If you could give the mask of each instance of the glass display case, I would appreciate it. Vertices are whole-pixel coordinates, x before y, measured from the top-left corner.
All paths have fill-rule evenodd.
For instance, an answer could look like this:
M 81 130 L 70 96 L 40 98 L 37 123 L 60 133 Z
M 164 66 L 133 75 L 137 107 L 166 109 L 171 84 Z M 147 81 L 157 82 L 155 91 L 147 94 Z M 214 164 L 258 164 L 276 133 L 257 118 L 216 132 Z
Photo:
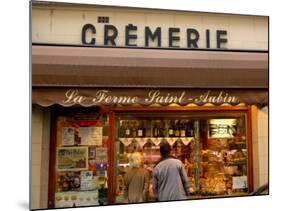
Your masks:
M 248 193 L 247 160 L 247 154 L 246 125 L 245 114 L 241 113 L 229 114 L 209 114 L 197 112 L 176 113 L 162 112 L 146 113 L 123 113 L 116 116 L 115 139 L 115 203 L 123 203 L 124 181 L 124 177 L 129 167 L 128 154 L 136 151 L 141 153 L 143 157 L 144 168 L 150 173 L 151 180 L 151 173 L 155 165 L 160 158 L 159 146 L 161 142 L 166 141 L 172 146 L 172 155 L 181 160 L 187 173 L 190 185 L 190 198 L 198 198 L 207 196 L 214 196 L 239 195 Z M 149 202 L 154 200 L 152 188 L 152 184 L 150 181 L 149 192 Z
M 54 208 L 66 207 L 87 206 L 102 204 L 107 204 L 108 173 L 108 117 L 105 115 L 101 115 L 97 113 L 91 114 L 83 114 L 75 113 L 75 115 L 59 116 L 56 119 L 56 142 L 54 182 L 55 195 L 54 196 Z

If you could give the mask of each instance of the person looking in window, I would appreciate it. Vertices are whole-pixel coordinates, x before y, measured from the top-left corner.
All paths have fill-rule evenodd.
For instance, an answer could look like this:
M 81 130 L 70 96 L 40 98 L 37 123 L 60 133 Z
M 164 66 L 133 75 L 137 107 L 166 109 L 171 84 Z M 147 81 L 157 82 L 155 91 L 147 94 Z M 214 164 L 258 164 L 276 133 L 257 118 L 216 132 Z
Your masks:
M 153 190 L 156 197 L 158 201 L 180 200 L 187 199 L 188 192 L 189 188 L 189 184 L 187 175 L 182 162 L 174 157 L 170 155 L 171 150 L 171 146 L 166 142 L 160 143 L 160 150 L 161 158 L 154 168 L 152 173 L 153 177 Z
M 147 200 L 149 183 L 149 175 L 147 171 L 143 168 L 143 159 L 140 153 L 136 152 L 134 152 L 128 156 L 129 162 L 129 169 L 125 176 L 124 181 L 125 185 L 124 192 L 124 196 L 125 202 L 129 203 L 133 203 L 144 202 Z

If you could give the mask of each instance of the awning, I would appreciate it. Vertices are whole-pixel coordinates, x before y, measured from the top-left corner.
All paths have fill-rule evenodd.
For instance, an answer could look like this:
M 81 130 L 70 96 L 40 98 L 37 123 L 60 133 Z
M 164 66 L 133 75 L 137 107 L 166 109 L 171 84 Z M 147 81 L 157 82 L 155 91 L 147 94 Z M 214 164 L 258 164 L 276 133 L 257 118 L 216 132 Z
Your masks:
M 32 46 L 32 87 L 103 87 L 150 88 L 257 88 L 268 88 L 268 53 L 249 52 L 231 52 L 209 51 L 175 50 L 141 49 L 102 48 L 43 46 Z
M 175 50 L 102 48 L 63 47 L 53 46 L 32 46 L 32 103 L 44 106 L 59 104 L 65 106 L 80 105 L 84 106 L 103 105 L 129 105 L 133 104 L 146 105 L 156 104 L 165 105 L 175 104 L 182 105 L 204 105 L 210 103 L 216 105 L 228 104 L 232 105 L 245 104 L 254 104 L 263 106 L 268 104 L 268 53 L 252 52 L 234 52 Z M 102 100 L 97 99 L 100 94 Z M 154 98 L 150 102 L 149 98 Z
M 183 106 L 194 105 L 237 105 L 242 104 L 264 106 L 268 104 L 268 93 L 267 89 L 245 89 L 247 90 L 239 89 L 149 89 L 143 88 L 139 89 L 133 88 L 109 88 L 105 89 L 85 88 L 50 88 L 43 87 L 45 88 L 34 88 L 32 91 L 32 101 L 34 104 L 38 104 L 42 106 L 50 106 L 54 104 L 59 104 L 66 107 L 70 106 L 79 105 L 88 107 L 89 106 L 101 105 L 106 106 L 126 106 L 143 105 L 147 106 L 156 105 L 166 106 L 171 105 L 179 105 Z

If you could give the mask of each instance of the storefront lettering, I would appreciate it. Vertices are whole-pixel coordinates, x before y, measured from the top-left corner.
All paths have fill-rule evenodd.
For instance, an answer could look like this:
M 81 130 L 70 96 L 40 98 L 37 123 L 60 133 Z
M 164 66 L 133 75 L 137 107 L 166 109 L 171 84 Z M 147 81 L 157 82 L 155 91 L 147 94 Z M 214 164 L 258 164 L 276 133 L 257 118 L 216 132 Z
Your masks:
M 92 101 L 97 104 L 101 103 L 101 104 L 105 103 L 106 104 L 133 104 L 138 102 L 138 97 L 136 96 L 118 96 L 110 95 L 108 90 L 100 90 L 96 92 L 96 96 L 94 97 Z
M 218 48 L 218 49 L 226 47 L 227 39 L 227 30 L 220 30 L 210 31 L 210 29 L 205 29 L 203 37 L 196 28 L 185 28 L 185 36 L 183 36 L 181 32 L 184 29 L 177 27 L 167 27 L 168 35 L 168 47 L 171 48 Z M 125 42 L 125 46 L 132 47 L 138 47 L 138 26 L 130 23 L 124 26 L 125 38 L 124 42 L 118 39 L 119 32 L 117 27 L 113 25 L 107 24 L 104 25 L 103 32 L 97 31 L 96 27 L 92 24 L 88 23 L 82 27 L 82 44 L 89 46 L 96 46 L 96 41 L 95 36 L 104 36 L 103 43 L 104 46 L 119 46 Z M 144 36 L 144 43 L 141 44 L 141 46 L 150 47 L 153 43 L 157 43 L 157 47 L 161 48 L 163 44 L 162 41 L 162 31 L 161 27 L 157 27 L 153 30 L 148 26 L 144 26 L 144 35 L 140 35 L 141 37 Z M 204 42 L 199 47 L 199 42 L 201 38 L 205 38 Z M 186 40 L 184 46 L 180 45 L 182 39 Z M 215 40 L 215 44 L 211 47 L 210 40 Z M 215 36 L 215 39 L 211 38 Z
M 225 103 L 234 104 L 238 103 L 238 98 L 236 96 L 232 96 L 227 93 L 225 93 L 222 91 L 217 95 L 212 95 L 210 90 L 203 94 L 199 96 L 200 97 L 194 99 L 194 102 L 197 104 L 202 104 L 209 103 L 220 104 Z
M 146 26 L 145 29 L 145 47 L 149 47 L 149 42 L 150 40 L 153 41 L 157 38 L 157 46 L 160 47 L 161 47 L 161 28 L 159 27 L 156 28 L 154 32 L 152 32 L 150 28 Z
M 174 96 L 169 93 L 168 93 L 165 95 L 161 95 L 161 92 L 158 90 L 153 90 L 148 93 L 148 97 L 144 99 L 145 104 L 151 104 L 155 103 L 160 104 L 173 104 L 171 103 L 182 104 L 184 102 L 185 98 L 185 91 L 184 91 L 179 95 L 181 96 Z
M 203 94 L 201 93 L 191 96 L 189 96 L 187 91 L 182 91 L 178 93 L 162 92 L 159 90 L 149 90 L 140 95 L 136 95 L 116 94 L 112 91 L 108 90 L 99 90 L 91 94 L 92 93 L 87 92 L 87 95 L 80 94 L 78 90 L 74 89 L 69 89 L 65 94 L 66 99 L 62 101 L 65 104 L 72 104 L 95 105 L 108 105 L 112 104 L 127 105 L 138 104 L 147 105 L 156 104 L 165 105 L 174 104 L 185 105 L 191 103 L 202 105 L 207 103 L 220 104 L 226 103 L 231 104 L 235 104 L 239 103 L 238 97 L 227 93 L 223 91 L 218 92 L 209 90 Z
M 65 94 L 66 98 L 67 99 L 63 100 L 63 103 L 79 103 L 79 104 L 83 102 L 85 99 L 85 97 L 80 95 L 78 95 L 78 90 L 73 90 L 72 89 L 68 90 Z

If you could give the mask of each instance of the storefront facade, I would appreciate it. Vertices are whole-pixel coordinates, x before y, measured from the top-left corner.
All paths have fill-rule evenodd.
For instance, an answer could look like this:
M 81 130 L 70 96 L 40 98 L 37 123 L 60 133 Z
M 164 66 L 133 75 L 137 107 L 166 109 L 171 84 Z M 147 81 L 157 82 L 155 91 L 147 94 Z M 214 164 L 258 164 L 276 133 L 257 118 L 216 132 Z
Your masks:
M 159 158 L 159 144 L 165 140 L 173 147 L 173 155 L 183 162 L 190 182 L 190 195 L 187 199 L 248 195 L 258 187 L 268 182 L 268 17 L 247 16 L 114 7 L 107 6 L 43 3 L 33 2 L 32 7 L 32 166 L 31 200 L 33 209 L 62 207 L 85 206 L 123 203 L 124 175 L 128 167 L 127 155 L 135 150 L 141 152 L 144 158 L 144 166 L 150 173 Z M 148 201 L 154 201 L 150 185 Z

